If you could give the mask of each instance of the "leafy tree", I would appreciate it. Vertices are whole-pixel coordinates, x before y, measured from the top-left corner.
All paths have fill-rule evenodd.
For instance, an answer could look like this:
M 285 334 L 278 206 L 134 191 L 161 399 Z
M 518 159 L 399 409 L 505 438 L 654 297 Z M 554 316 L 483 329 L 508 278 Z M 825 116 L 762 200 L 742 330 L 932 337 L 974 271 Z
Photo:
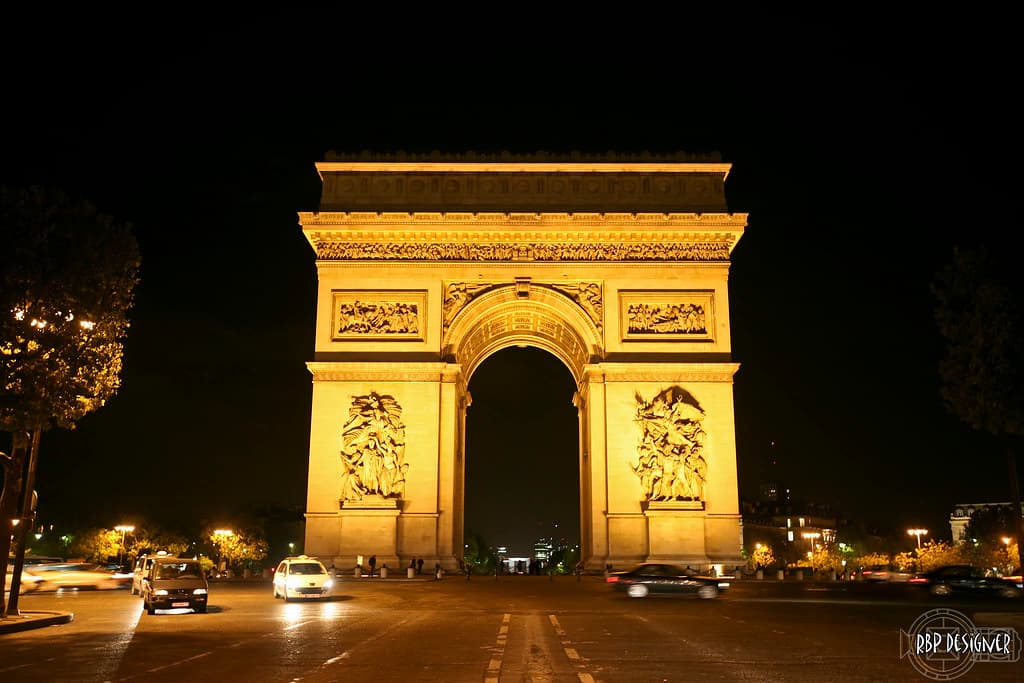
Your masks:
M 155 526 L 144 525 L 137 528 L 130 538 L 126 551 L 128 555 L 135 556 L 163 551 L 169 554 L 180 556 L 185 554 L 191 546 L 190 541 L 181 534 L 165 530 Z
M 1005 442 L 1009 479 L 1014 506 L 1014 523 L 1018 542 L 1024 535 L 1024 523 L 1016 461 L 1019 438 L 1024 435 L 1024 393 L 1019 390 L 1024 384 L 1024 320 L 1015 287 L 1010 282 L 1011 268 L 1000 268 L 987 250 L 981 247 L 974 249 L 955 249 L 951 260 L 936 276 L 930 288 L 936 300 L 935 317 L 940 333 L 946 344 L 945 355 L 940 361 L 941 395 L 948 410 L 974 430 L 988 433 Z M 1024 560 L 1018 551 L 1018 564 L 1024 564 Z
M 773 567 L 776 563 L 776 559 L 772 547 L 768 544 L 758 544 L 750 555 L 749 563 L 753 569 L 768 569 Z
M 229 567 L 235 570 L 242 568 L 251 568 L 266 557 L 268 552 L 268 546 L 260 530 L 249 530 L 234 532 L 229 535 L 218 534 L 212 530 L 208 532 L 207 536 L 215 550 L 215 558 L 223 562 Z
M 941 541 L 929 541 L 916 550 L 917 555 L 918 571 L 927 572 L 933 569 L 947 565 L 960 564 L 966 562 L 961 546 L 951 545 Z
M 34 479 L 41 432 L 54 427 L 73 429 L 79 419 L 99 408 L 119 389 L 123 347 L 140 264 L 139 249 L 130 227 L 98 212 L 94 206 L 55 189 L 0 187 L 0 225 L 5 239 L 0 254 L 0 430 L 12 433 L 12 453 L 3 456 L 3 487 L 0 496 L 0 519 L 23 518 L 16 541 L 15 580 L 19 577 L 24 558 L 25 538 L 34 510 Z M 0 533 L 0 563 L 6 568 L 11 539 L 8 533 Z M 6 611 L 17 608 L 18 591 L 13 591 Z
M 68 549 L 71 556 L 93 562 L 104 563 L 119 555 L 121 536 L 120 532 L 113 529 L 93 528 L 75 536 Z

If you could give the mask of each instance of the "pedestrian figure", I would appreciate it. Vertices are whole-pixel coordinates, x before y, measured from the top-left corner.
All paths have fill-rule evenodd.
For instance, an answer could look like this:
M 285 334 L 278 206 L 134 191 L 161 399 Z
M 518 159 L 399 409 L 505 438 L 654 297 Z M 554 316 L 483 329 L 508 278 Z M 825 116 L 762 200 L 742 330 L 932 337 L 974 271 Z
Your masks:
M 416 560 L 417 569 L 416 573 L 420 574 L 422 573 L 422 569 L 424 562 L 423 558 L 420 558 Z
M 441 566 L 439 562 L 435 562 L 434 574 L 435 580 L 439 580 L 441 577 Z
M 411 569 L 415 570 L 416 568 L 417 563 L 415 559 L 412 559 L 410 562 L 409 569 Z
M 376 559 L 375 554 L 370 557 L 368 562 L 370 567 L 370 577 L 373 577 L 375 573 Z

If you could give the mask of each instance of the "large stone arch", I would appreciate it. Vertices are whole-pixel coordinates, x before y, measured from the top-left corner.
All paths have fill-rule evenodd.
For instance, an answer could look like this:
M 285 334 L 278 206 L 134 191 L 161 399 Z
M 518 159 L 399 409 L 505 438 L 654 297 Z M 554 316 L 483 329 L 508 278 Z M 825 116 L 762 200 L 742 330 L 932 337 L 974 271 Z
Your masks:
M 315 252 L 319 279 L 314 359 L 308 365 L 313 381 L 305 550 L 344 567 L 372 554 L 391 567 L 404 567 L 414 557 L 454 570 L 460 559 L 463 535 L 466 416 L 469 378 L 484 359 L 508 346 L 532 345 L 552 353 L 568 367 L 578 387 L 581 548 L 588 569 L 658 558 L 704 567 L 740 563 L 741 534 L 737 487 L 732 382 L 738 366 L 731 360 L 727 285 L 730 254 L 746 225 L 746 215 L 726 212 L 723 187 L 729 164 L 678 155 L 669 159 L 511 157 L 370 157 L 333 157 L 317 165 L 324 183 L 319 212 L 298 214 L 305 234 Z
M 595 324 L 577 303 L 553 286 L 522 281 L 495 287 L 472 299 L 455 315 L 442 343 L 446 355 L 461 366 L 468 377 L 483 360 L 498 350 L 521 343 L 527 343 L 552 353 L 568 367 L 577 383 L 581 380 L 586 365 L 601 354 L 601 337 Z

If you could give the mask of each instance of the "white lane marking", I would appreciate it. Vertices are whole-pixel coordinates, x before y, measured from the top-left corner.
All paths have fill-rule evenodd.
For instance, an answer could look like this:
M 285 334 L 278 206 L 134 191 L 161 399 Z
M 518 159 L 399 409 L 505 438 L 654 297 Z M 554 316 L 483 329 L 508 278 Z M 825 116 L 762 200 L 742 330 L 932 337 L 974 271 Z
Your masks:
M 578 670 L 584 666 L 582 658 L 576 649 L 570 646 L 574 643 L 567 636 L 555 614 L 547 616 L 557 636 L 561 639 L 563 650 L 568 658 Z M 581 683 L 594 683 L 593 677 L 585 671 L 577 671 L 577 675 Z
M 164 670 L 190 662 L 212 654 L 212 651 L 207 651 L 182 660 L 177 661 L 166 665 L 146 670 L 148 673 L 152 673 Z
M 497 651 L 494 656 L 489 661 L 487 670 L 484 679 L 484 683 L 498 683 L 500 679 L 500 672 L 507 642 L 510 619 L 510 613 L 504 613 L 496 640 L 497 646 Z

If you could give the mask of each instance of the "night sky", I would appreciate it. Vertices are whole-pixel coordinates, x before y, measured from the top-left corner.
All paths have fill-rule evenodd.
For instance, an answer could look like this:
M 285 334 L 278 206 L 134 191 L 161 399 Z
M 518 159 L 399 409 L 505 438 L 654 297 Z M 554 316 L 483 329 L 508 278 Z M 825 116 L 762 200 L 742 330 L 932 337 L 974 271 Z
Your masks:
M 38 482 L 42 521 L 110 526 L 135 519 L 223 524 L 258 506 L 304 509 L 307 465 L 316 273 L 295 214 L 317 209 L 320 185 L 314 166 L 328 151 L 421 152 L 717 152 L 734 167 L 725 185 L 731 211 L 750 213 L 748 229 L 734 251 L 730 284 L 738 456 L 741 496 L 753 497 L 768 476 L 789 482 L 794 496 L 830 504 L 843 516 L 877 525 L 926 527 L 948 537 L 948 513 L 955 502 L 1009 500 L 1005 461 L 995 446 L 946 414 L 938 397 L 940 346 L 927 285 L 957 244 L 984 242 L 1004 250 L 1021 225 L 1015 195 L 1020 147 L 1009 23 L 996 17 L 836 22 L 755 17 L 741 23 L 677 24 L 652 15 L 613 26 L 535 26 L 528 44 L 521 29 L 397 32 L 384 26 L 277 17 L 223 22 L 170 17 L 158 26 L 105 22 L 95 14 L 60 19 L 22 14 L 3 29 L 4 107 L 0 183 L 57 185 L 133 226 L 144 258 L 119 395 L 75 430 L 44 433 Z M 577 536 L 576 420 L 570 374 L 554 358 L 532 349 L 509 349 L 487 360 L 473 377 L 468 442 L 467 526 L 514 548 L 537 536 Z

